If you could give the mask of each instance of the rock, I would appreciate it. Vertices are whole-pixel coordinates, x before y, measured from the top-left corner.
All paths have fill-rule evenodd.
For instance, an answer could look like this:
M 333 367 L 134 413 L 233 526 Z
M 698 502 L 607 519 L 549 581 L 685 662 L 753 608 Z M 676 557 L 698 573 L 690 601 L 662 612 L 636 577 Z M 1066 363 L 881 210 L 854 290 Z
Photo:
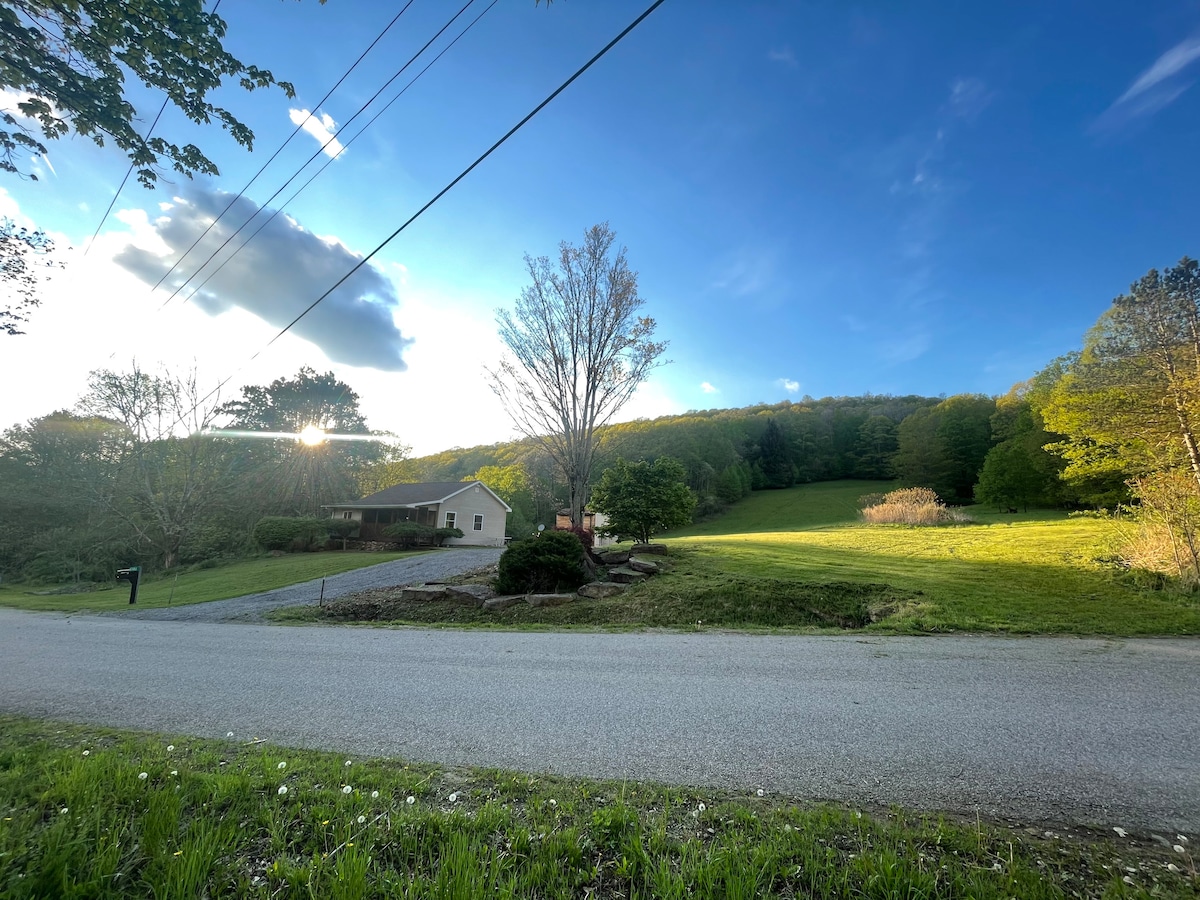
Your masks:
M 498 611 L 506 609 L 525 600 L 525 595 L 503 595 L 484 600 L 482 606 L 485 611 Z
M 667 555 L 668 549 L 666 545 L 653 543 L 643 544 L 639 543 L 633 545 L 630 552 L 635 555 L 641 554 Z
M 627 563 L 627 567 L 643 574 L 651 575 L 659 573 L 661 570 L 659 565 L 653 561 L 641 559 L 637 557 L 631 556 Z
M 495 597 L 495 593 L 490 587 L 480 584 L 465 584 L 467 585 L 448 586 L 444 589 L 446 599 L 465 605 L 480 607 L 488 600 Z
M 604 599 L 619 595 L 628 589 L 628 585 L 614 582 L 592 582 L 579 588 L 578 593 L 580 597 L 591 599 Z
M 637 583 L 644 580 L 647 576 L 643 573 L 627 567 L 617 567 L 609 570 L 608 576 L 611 581 L 623 584 L 628 584 Z
M 536 608 L 541 607 L 562 605 L 566 603 L 573 602 L 576 598 L 574 594 L 528 594 L 525 599 L 529 606 Z
M 426 602 L 443 600 L 447 599 L 445 586 L 438 586 L 418 585 L 404 588 L 401 593 L 400 599 L 405 601 Z
M 615 566 L 622 565 L 627 562 L 631 555 L 629 551 L 614 551 L 601 552 L 598 556 L 601 563 L 606 566 Z

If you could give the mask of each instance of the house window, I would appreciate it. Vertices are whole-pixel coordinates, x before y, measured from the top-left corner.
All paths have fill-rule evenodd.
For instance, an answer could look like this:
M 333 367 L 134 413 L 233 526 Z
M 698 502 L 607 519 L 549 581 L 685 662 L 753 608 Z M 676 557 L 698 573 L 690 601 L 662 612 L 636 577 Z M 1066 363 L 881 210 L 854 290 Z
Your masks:
M 475 514 L 473 521 L 473 530 L 479 532 L 483 531 L 483 524 L 484 516 L 481 514 Z
M 353 517 L 353 513 L 351 512 L 344 512 L 343 514 L 343 518 L 347 520 L 352 519 Z
M 445 523 L 444 527 L 448 528 L 452 528 L 456 527 L 456 512 L 447 512 L 445 515 Z

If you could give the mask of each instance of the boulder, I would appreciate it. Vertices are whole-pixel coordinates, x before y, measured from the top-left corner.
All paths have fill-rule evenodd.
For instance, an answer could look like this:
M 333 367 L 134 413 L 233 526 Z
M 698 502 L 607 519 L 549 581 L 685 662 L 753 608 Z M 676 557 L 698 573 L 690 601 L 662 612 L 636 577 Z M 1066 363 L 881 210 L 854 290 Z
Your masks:
M 528 594 L 525 599 L 529 606 L 534 608 L 561 605 L 566 603 L 573 602 L 576 598 L 575 594 Z
M 601 563 L 606 566 L 613 566 L 622 565 L 627 562 L 631 555 L 629 551 L 622 551 L 615 550 L 598 553 L 598 557 Z
M 443 600 L 447 599 L 445 586 L 417 585 L 403 588 L 400 599 L 405 601 L 426 602 Z
M 666 555 L 668 551 L 667 545 L 655 543 L 639 543 L 633 545 L 630 552 L 635 555 L 640 554 Z
M 525 595 L 506 595 L 493 597 L 483 601 L 482 608 L 487 611 L 498 611 L 506 609 L 525 600 Z
M 631 556 L 626 565 L 629 569 L 649 575 L 658 574 L 661 570 L 660 566 L 655 562 Z
M 644 580 L 647 576 L 643 573 L 627 567 L 617 567 L 609 570 L 608 576 L 611 581 L 622 584 L 628 584 L 637 583 Z
M 620 594 L 627 590 L 628 585 L 614 582 L 593 582 L 581 586 L 577 592 L 580 597 L 591 599 L 606 599 Z
M 481 607 L 489 599 L 494 597 L 495 593 L 490 587 L 480 584 L 468 584 L 445 586 L 445 598 L 463 605 Z

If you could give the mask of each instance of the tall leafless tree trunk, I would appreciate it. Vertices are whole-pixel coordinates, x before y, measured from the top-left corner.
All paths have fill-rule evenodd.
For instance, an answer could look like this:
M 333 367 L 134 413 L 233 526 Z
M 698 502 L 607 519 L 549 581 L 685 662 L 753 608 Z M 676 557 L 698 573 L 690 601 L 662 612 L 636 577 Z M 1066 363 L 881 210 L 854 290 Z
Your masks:
M 657 323 L 651 318 L 638 315 L 644 303 L 637 290 L 637 273 L 628 268 L 625 247 L 613 252 L 615 235 L 606 222 L 589 228 L 579 248 L 563 241 L 555 265 L 548 257 L 525 258 L 532 284 L 524 289 L 513 310 L 499 310 L 497 316 L 500 336 L 510 352 L 491 372 L 492 388 L 508 410 L 519 433 L 537 441 L 554 460 L 569 489 L 571 524 L 581 526 L 598 442 L 597 429 L 610 421 L 659 362 L 667 344 L 651 340 Z

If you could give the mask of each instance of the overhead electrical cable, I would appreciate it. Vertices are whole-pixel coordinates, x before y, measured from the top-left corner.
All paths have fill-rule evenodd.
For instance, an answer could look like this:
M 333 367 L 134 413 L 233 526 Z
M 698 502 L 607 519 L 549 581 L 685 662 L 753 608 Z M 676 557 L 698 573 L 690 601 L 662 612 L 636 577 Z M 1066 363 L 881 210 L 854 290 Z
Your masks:
M 666 0 L 656 0 L 649 7 L 498 140 L 411 216 L 336 282 L 308 306 L 259 350 L 255 352 L 245 364 L 220 382 L 216 387 L 196 403 L 193 410 L 216 394 L 246 365 L 250 364 L 343 284 L 431 207 L 556 98 L 656 10 Z
M 336 134 L 329 137 L 260 207 L 216 248 L 192 274 L 174 289 L 159 308 L 165 308 L 193 278 L 197 276 L 253 219 L 302 173 L 304 169 L 326 150 L 338 138 Z M 342 125 L 343 130 L 356 119 L 414 62 L 476 1 L 467 0 L 466 4 L 396 72 Z M 215 219 L 197 241 L 197 243 L 217 224 Z M 154 287 L 161 285 L 164 275 Z M 230 204 L 240 198 L 240 193 Z
M 216 218 L 208 225 L 204 231 L 172 265 L 153 286 L 151 290 L 156 290 L 183 261 L 230 209 L 256 181 L 310 119 L 314 117 L 317 111 L 329 98 L 411 6 L 414 0 L 409 0 L 388 24 L 360 54 L 356 60 L 318 102 L 304 119 L 297 123 L 294 129 L 254 175 L 230 201 Z
M 270 215 L 187 296 L 183 302 L 187 303 L 193 298 L 267 226 L 346 150 L 359 137 L 402 96 L 489 11 L 500 1 L 493 1 L 484 9 L 413 78 L 393 97 L 357 132 L 346 141 L 336 155 L 330 157 L 286 200 L 276 208 L 272 210 Z M 237 231 L 230 238 L 236 237 Z

